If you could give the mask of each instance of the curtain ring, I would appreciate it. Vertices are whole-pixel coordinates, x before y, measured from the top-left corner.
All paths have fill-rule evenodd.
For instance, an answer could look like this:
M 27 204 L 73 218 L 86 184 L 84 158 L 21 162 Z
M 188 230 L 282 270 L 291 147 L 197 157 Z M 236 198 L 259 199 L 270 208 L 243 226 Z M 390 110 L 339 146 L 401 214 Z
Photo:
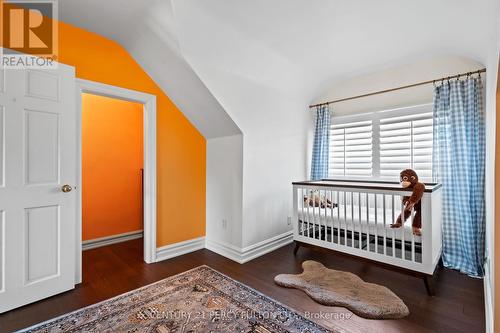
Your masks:
M 436 87 L 436 82 L 434 79 L 432 82 L 434 87 Z

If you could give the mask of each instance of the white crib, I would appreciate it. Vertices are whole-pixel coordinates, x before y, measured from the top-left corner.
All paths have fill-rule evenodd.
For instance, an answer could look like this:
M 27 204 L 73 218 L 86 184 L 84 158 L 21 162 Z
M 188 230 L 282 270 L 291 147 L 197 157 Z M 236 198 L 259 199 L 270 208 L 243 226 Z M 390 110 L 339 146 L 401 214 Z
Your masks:
M 390 224 L 395 222 L 403 208 L 402 197 L 411 195 L 411 190 L 402 189 L 398 183 L 378 181 L 324 180 L 320 181 L 293 182 L 294 228 L 294 239 L 298 250 L 299 246 L 311 245 L 329 249 L 375 261 L 420 274 L 425 278 L 427 290 L 432 295 L 432 288 L 427 277 L 432 276 L 440 259 L 442 246 L 441 225 L 442 194 L 440 184 L 426 184 L 426 189 L 421 200 L 421 213 L 422 225 L 421 236 L 414 236 L 411 226 L 414 214 L 412 214 L 402 228 L 390 228 Z M 316 207 L 303 200 L 314 192 L 324 200 L 328 199 L 339 207 Z

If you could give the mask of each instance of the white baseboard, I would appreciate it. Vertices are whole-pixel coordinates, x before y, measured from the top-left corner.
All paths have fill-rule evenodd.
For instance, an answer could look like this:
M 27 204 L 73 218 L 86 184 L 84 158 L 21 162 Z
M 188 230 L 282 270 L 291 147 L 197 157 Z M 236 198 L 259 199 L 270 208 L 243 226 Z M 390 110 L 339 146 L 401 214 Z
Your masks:
M 211 241 L 202 237 L 176 243 L 157 248 L 156 253 L 156 262 L 164 260 L 206 248 L 225 257 L 242 264 L 265 254 L 273 251 L 292 242 L 293 240 L 293 233 L 290 231 L 244 248 L 236 247 L 232 245 L 215 241 Z M 136 231 L 117 235 L 90 240 L 82 242 L 82 249 L 85 250 L 126 241 L 143 237 L 142 231 Z
M 205 248 L 205 236 L 197 238 L 172 244 L 157 248 L 156 253 L 156 262 L 164 260 L 185 254 L 199 250 Z
M 245 263 L 256 258 L 273 251 L 290 243 L 293 241 L 293 232 L 291 231 L 276 236 L 244 248 L 240 248 L 233 245 L 217 241 L 206 239 L 206 248 L 214 252 L 241 264 Z
M 87 250 L 104 246 L 136 239 L 143 237 L 143 230 L 137 230 L 139 231 L 134 231 L 105 237 L 88 240 L 82 242 L 82 250 Z
M 494 330 L 494 320 L 493 301 L 493 297 L 491 285 L 491 278 L 492 278 L 488 263 L 485 263 L 485 275 L 483 279 L 484 288 L 485 302 L 485 311 L 486 329 L 486 333 L 492 333 Z
M 243 263 L 242 260 L 241 249 L 233 245 L 229 244 L 223 242 L 206 239 L 206 243 L 205 247 L 209 250 L 227 258 L 239 263 Z

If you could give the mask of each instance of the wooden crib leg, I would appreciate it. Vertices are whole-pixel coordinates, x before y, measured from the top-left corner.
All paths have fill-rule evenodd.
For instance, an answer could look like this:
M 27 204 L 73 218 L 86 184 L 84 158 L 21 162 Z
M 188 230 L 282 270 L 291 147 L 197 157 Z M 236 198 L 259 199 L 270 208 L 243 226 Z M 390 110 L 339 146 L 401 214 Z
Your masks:
M 299 242 L 295 242 L 295 247 L 293 252 L 295 256 L 296 255 L 300 247 L 300 243 Z
M 433 280 L 433 276 L 427 275 L 423 277 L 424 281 L 424 282 L 427 293 L 430 296 L 435 296 L 435 290 Z

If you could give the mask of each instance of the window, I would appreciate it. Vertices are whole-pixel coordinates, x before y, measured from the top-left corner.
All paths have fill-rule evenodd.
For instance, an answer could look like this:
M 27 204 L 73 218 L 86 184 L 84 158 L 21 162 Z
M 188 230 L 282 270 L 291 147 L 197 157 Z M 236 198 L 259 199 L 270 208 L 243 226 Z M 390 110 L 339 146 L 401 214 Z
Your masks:
M 373 149 L 372 126 L 372 121 L 364 121 L 331 126 L 330 138 L 330 174 L 335 177 L 345 177 L 372 176 L 372 153 Z
M 425 113 L 423 114 L 399 117 L 384 118 L 380 120 L 380 178 L 391 178 L 398 177 L 401 170 L 408 168 L 414 169 L 421 178 L 432 179 L 432 158 L 433 124 L 432 113 Z
M 344 117 L 333 117 L 332 121 L 330 141 L 330 166 L 329 175 L 333 178 L 361 178 L 372 177 L 382 179 L 398 179 L 400 171 L 406 168 L 413 168 L 423 181 L 432 181 L 432 158 L 433 122 L 431 105 L 422 105 L 402 109 L 376 112 L 360 115 Z

